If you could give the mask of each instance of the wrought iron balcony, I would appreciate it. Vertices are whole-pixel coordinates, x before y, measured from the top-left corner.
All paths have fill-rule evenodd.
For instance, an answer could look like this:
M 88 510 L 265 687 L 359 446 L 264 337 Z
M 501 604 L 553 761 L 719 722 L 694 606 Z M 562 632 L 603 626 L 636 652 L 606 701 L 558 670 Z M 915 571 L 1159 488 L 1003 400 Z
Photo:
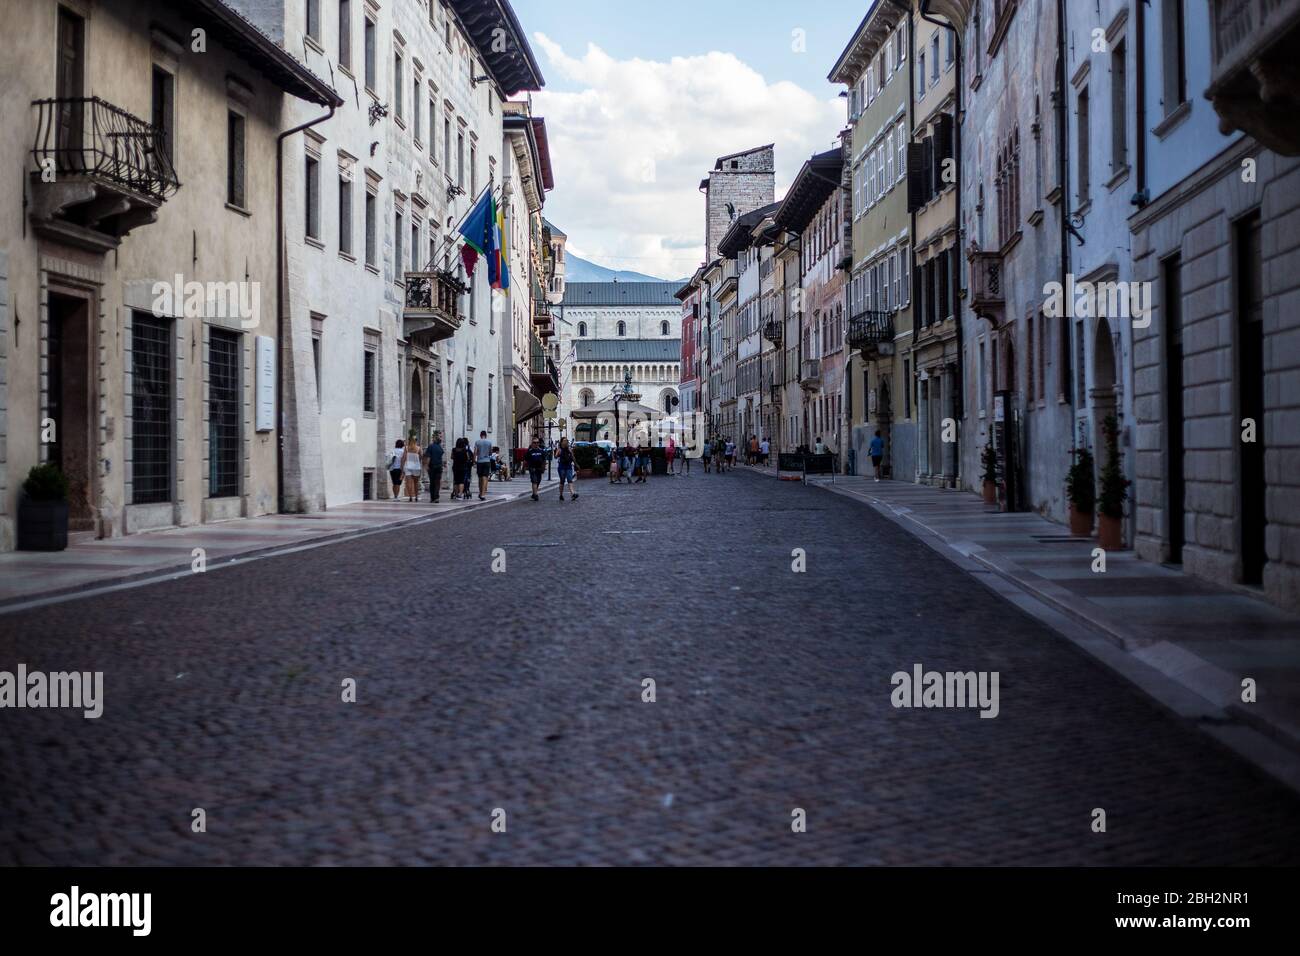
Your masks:
M 1210 84 L 1206 92 L 1220 118 L 1220 131 L 1226 134 L 1240 129 L 1280 155 L 1300 156 L 1300 125 L 1296 121 L 1296 109 L 1300 101 L 1300 79 L 1293 62 L 1300 25 L 1300 0 L 1209 0 L 1212 27 Z
M 426 346 L 453 337 L 462 324 L 463 317 L 460 311 L 460 300 L 469 289 L 452 273 L 445 271 L 406 272 L 405 279 L 405 301 L 403 315 L 404 332 L 407 338 L 419 345 Z
M 806 359 L 801 363 L 800 386 L 806 389 L 817 389 L 821 387 L 822 383 L 821 361 L 817 359 Z
M 762 336 L 778 347 L 781 347 L 783 336 L 783 322 L 773 319 L 764 323 L 762 330 Z
M 895 331 L 893 314 L 889 312 L 866 310 L 851 317 L 848 330 L 848 343 L 850 348 L 865 354 L 892 354 Z
M 996 326 L 1002 324 L 1005 313 L 1005 298 L 1002 282 L 1002 258 L 999 253 L 978 251 L 973 245 L 968 254 L 970 265 L 970 283 L 971 307 L 976 314 L 986 319 Z
M 548 301 L 544 300 L 534 300 L 533 306 L 534 312 L 534 327 L 538 335 L 543 339 L 551 339 L 555 334 L 555 327 L 554 316 Z
M 539 339 L 533 338 L 530 355 L 530 375 L 533 390 L 535 394 L 540 395 L 558 391 L 559 372 L 555 363 L 546 353 L 545 347 L 541 343 Z
M 121 238 L 137 227 L 155 221 L 158 207 L 180 187 L 162 130 L 98 97 L 37 99 L 31 103 L 37 114 L 37 129 L 32 154 L 36 169 L 31 174 L 32 200 L 29 214 L 36 232 L 102 253 L 117 246 Z

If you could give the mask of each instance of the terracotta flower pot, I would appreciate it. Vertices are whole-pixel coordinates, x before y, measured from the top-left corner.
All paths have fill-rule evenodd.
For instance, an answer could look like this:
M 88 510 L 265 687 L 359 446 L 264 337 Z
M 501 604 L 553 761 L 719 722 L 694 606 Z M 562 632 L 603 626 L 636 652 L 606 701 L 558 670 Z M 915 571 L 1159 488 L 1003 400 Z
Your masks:
M 993 481 L 985 480 L 983 483 L 983 499 L 985 504 L 994 506 L 997 502 L 997 484 Z
M 1094 517 L 1092 513 L 1077 511 L 1072 504 L 1069 511 L 1070 521 L 1070 529 L 1072 536 L 1085 537 L 1091 536 Z
M 1123 546 L 1122 519 L 1118 517 L 1113 517 L 1102 514 L 1099 518 L 1099 543 L 1101 548 L 1108 551 L 1115 550 L 1121 550 Z

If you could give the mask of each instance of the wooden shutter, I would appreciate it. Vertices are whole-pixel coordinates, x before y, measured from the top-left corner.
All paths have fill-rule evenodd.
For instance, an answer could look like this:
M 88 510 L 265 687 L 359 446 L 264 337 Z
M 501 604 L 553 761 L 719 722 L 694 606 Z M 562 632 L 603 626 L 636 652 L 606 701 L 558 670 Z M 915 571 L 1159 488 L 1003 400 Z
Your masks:
M 924 205 L 925 201 L 924 181 L 925 165 L 925 156 L 923 144 L 910 142 L 907 145 L 907 177 L 908 211 L 912 212 Z

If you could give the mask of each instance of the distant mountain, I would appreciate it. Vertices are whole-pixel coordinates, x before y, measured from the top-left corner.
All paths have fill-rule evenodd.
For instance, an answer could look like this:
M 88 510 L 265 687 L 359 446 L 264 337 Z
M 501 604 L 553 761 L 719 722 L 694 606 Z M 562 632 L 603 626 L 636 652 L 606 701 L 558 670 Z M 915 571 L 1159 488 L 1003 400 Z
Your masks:
M 565 282 L 607 282 L 670 281 L 632 271 L 615 270 L 600 266 L 576 255 L 567 251 L 565 258 Z

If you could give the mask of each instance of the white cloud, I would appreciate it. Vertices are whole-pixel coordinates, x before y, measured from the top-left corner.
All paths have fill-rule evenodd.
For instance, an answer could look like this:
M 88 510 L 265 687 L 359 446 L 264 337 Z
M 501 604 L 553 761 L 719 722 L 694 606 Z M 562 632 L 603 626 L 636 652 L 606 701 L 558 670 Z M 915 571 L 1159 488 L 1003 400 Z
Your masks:
M 719 156 L 768 143 L 776 143 L 778 198 L 810 154 L 831 148 L 844 119 L 841 99 L 821 99 L 792 82 L 767 83 L 762 75 L 732 54 L 717 52 L 660 62 L 642 59 L 616 60 L 591 43 L 582 57 L 576 59 L 543 33 L 533 35 L 552 72 L 561 75 L 577 92 L 545 91 L 534 95 L 535 113 L 545 117 L 557 184 L 547 203 L 546 217 L 565 231 L 575 252 L 611 268 L 632 270 L 675 279 L 691 274 L 704 256 L 704 205 L 698 186 Z

